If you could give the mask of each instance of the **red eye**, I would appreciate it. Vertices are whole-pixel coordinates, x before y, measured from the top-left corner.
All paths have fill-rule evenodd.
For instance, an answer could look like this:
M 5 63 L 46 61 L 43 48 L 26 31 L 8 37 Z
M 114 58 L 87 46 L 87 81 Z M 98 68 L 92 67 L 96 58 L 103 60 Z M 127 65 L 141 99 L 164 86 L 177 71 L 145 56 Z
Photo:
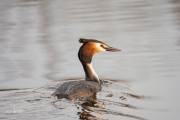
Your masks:
M 102 47 L 103 47 L 103 45 L 99 45 Z

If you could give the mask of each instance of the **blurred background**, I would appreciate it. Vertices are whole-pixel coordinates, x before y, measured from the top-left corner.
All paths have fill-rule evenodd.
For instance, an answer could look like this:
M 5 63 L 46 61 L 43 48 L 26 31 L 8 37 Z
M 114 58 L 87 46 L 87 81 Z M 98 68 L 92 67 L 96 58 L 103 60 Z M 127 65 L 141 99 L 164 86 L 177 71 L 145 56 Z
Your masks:
M 151 109 L 154 111 L 136 113 L 134 110 L 129 110 L 128 113 L 136 114 L 144 118 L 126 117 L 126 119 L 150 119 L 155 120 L 162 119 L 167 120 L 171 119 L 176 120 L 180 119 L 179 113 L 180 111 L 180 96 L 179 92 L 180 78 L 180 0 L 132 0 L 128 1 L 124 0 L 88 0 L 68 0 L 1 0 L 0 3 L 0 92 L 1 98 L 9 93 L 4 92 L 7 91 L 34 88 L 59 81 L 84 79 L 84 72 L 77 55 L 79 49 L 81 45 L 78 41 L 79 38 L 83 38 L 96 39 L 102 41 L 108 45 L 122 50 L 121 52 L 111 53 L 113 52 L 97 53 L 93 58 L 93 66 L 100 79 L 106 79 L 118 82 L 124 81 L 129 85 L 134 94 L 149 96 L 157 98 L 149 103 L 137 100 L 128 102 L 137 106 Z M 112 113 L 108 113 L 111 117 L 104 116 L 104 119 L 118 119 L 121 115 L 114 117 Z M 78 119 L 78 117 L 72 118 L 67 117 L 67 113 L 63 113 L 66 119 Z M 3 99 L 1 105 L 1 112 L 5 109 Z M 9 115 L 5 114 L 0 117 L 9 119 Z M 7 97 L 5 101 L 12 101 Z M 16 99 L 20 99 L 19 95 Z M 119 111 L 119 108 L 114 110 Z M 49 116 L 53 116 L 51 113 Z

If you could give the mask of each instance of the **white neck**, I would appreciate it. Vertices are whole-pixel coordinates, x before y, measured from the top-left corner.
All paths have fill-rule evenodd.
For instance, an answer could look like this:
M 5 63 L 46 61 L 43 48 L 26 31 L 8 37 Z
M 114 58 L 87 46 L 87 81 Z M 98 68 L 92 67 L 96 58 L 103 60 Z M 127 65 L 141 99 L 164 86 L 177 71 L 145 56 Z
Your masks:
M 83 65 L 86 76 L 86 81 L 92 81 L 100 83 L 100 81 L 92 66 L 92 63 L 82 63 Z

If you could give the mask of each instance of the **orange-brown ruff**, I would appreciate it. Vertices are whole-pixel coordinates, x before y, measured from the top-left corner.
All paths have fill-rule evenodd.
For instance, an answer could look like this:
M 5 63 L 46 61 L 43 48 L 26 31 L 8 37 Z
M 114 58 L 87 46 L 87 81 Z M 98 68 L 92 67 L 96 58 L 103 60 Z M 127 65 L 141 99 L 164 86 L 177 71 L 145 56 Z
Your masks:
M 110 47 L 104 43 L 100 41 L 92 39 L 86 39 L 82 38 L 78 41 L 81 43 L 83 43 L 83 44 L 80 48 L 78 54 L 79 59 L 83 66 L 85 73 L 85 80 L 77 81 L 66 82 L 64 83 L 60 86 L 58 88 L 52 95 L 56 97 L 57 98 L 76 99 L 86 98 L 92 96 L 101 90 L 101 84 L 99 79 L 92 66 L 92 58 L 95 53 L 109 51 L 114 51 L 112 52 L 121 51 L 118 49 Z
M 88 57 L 92 57 L 95 53 L 102 52 L 99 48 L 98 50 L 97 47 L 96 43 L 90 42 L 86 43 L 83 47 L 83 48 L 86 52 L 86 54 Z M 104 46 L 106 46 L 105 43 Z

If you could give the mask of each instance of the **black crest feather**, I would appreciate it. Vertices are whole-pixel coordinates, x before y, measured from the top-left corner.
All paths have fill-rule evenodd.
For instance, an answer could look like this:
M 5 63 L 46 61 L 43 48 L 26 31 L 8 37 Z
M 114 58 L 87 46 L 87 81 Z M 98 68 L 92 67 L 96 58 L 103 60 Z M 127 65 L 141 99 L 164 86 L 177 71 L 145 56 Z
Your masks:
M 98 40 L 92 39 L 90 39 L 80 38 L 79 41 L 81 43 L 93 42 L 98 43 L 103 43 L 104 45 L 104 43 Z

